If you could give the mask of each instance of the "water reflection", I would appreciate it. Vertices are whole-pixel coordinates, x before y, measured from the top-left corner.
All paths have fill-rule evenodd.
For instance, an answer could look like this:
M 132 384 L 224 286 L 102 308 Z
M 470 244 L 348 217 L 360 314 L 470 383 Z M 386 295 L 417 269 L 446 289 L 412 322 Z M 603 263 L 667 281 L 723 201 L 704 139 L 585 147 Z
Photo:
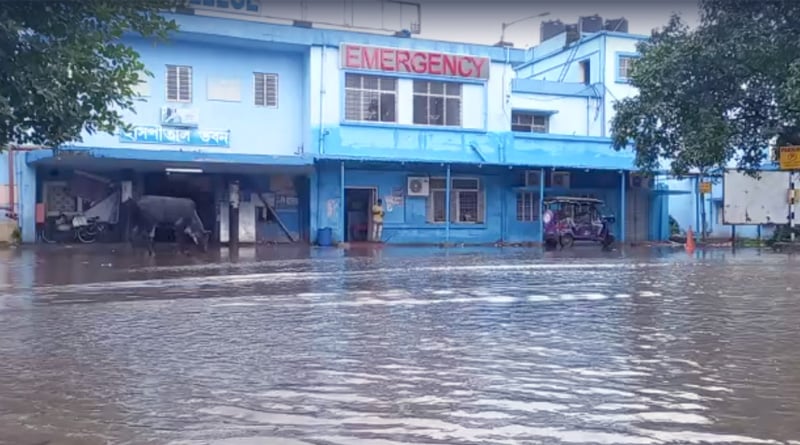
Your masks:
M 271 247 L 195 256 L 119 254 L 94 250 L 5 252 L 0 310 L 0 443 L 319 444 L 448 444 L 591 443 L 626 444 L 695 443 L 782 443 L 799 438 L 800 358 L 794 343 L 800 306 L 795 292 L 800 282 L 791 271 L 797 259 L 746 251 L 689 256 L 683 252 L 647 251 L 600 253 L 595 251 L 543 252 L 524 249 L 473 249 L 291 250 Z

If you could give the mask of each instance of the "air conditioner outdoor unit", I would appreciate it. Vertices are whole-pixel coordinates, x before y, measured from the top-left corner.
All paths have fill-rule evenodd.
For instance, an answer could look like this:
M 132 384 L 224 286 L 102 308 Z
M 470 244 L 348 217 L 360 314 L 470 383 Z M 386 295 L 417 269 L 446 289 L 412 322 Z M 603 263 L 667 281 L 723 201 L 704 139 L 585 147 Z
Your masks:
M 427 197 L 430 193 L 430 186 L 428 177 L 408 177 L 407 186 L 407 196 Z
M 629 176 L 629 181 L 631 189 L 649 189 L 650 187 L 651 178 L 649 176 L 639 173 L 631 173 Z
M 570 188 L 570 172 L 560 171 L 553 171 L 551 174 L 551 186 L 558 188 Z
M 540 178 L 541 172 L 536 170 L 530 171 L 525 171 L 525 186 L 530 187 L 540 187 Z

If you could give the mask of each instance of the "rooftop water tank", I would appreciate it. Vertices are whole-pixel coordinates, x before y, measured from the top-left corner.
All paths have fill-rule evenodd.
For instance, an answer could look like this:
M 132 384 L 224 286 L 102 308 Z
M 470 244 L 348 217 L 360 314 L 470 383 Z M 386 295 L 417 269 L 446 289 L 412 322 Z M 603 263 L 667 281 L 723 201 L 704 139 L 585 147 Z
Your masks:
M 604 25 L 602 17 L 596 14 L 591 16 L 584 16 L 580 17 L 578 22 L 579 30 L 581 34 L 590 33 L 594 33 L 602 31 L 604 27 Z
M 543 42 L 552 38 L 564 32 L 566 27 L 564 23 L 559 20 L 549 20 L 541 22 L 540 27 L 540 42 Z
M 565 24 L 566 40 L 566 45 L 570 45 L 570 44 L 579 40 L 580 38 L 580 34 L 578 24 Z
M 605 22 L 605 30 L 613 32 L 628 33 L 628 20 L 623 17 L 616 19 L 607 19 Z

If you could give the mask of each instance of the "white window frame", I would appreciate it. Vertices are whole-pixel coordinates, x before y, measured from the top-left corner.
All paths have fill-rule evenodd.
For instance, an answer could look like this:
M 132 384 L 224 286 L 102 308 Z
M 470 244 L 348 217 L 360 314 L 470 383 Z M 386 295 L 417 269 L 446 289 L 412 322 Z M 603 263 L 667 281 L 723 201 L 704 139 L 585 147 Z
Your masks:
M 639 58 L 635 56 L 623 55 L 619 55 L 617 63 L 617 77 L 621 80 L 628 81 L 630 78 L 630 70 L 634 61 Z M 624 76 L 623 73 L 623 67 L 624 69 Z
M 446 177 L 431 177 L 429 180 L 430 187 L 429 188 L 429 196 L 427 199 L 427 213 L 426 218 L 429 223 L 436 224 L 442 224 L 446 223 L 447 214 Z M 445 213 L 440 221 L 435 220 L 436 215 L 435 212 L 435 202 L 436 192 L 442 193 L 444 201 L 443 205 L 445 209 Z M 435 187 L 433 183 L 442 181 L 446 187 Z
M 457 82 L 430 80 L 414 80 L 412 87 L 413 94 L 412 97 L 412 122 L 416 125 L 424 125 L 440 127 L 450 127 L 454 128 L 463 126 L 463 111 L 464 107 L 463 98 L 463 92 L 464 84 Z M 418 123 L 415 115 L 416 109 L 413 99 L 418 97 L 426 97 L 427 104 L 426 109 L 427 110 L 426 123 Z M 431 122 L 431 99 L 441 99 L 443 102 L 442 110 L 444 114 L 441 120 L 441 124 Z M 457 124 L 448 124 L 447 105 L 448 99 L 458 99 L 459 107 Z M 434 84 L 442 84 L 442 93 L 431 93 L 431 87 Z M 458 85 L 458 95 L 448 93 L 447 88 L 448 85 Z M 426 83 L 426 92 L 417 92 L 416 86 L 420 83 Z
M 481 181 L 479 177 L 461 176 L 451 178 L 450 190 L 451 194 L 451 205 L 450 220 L 451 224 L 479 225 L 485 224 L 486 216 L 486 195 L 485 191 L 481 186 Z M 461 193 L 474 193 L 477 192 L 477 200 L 478 212 L 476 221 L 460 221 L 459 218 L 461 207 Z M 435 192 L 444 192 L 445 205 L 446 207 L 446 188 L 436 187 L 431 186 L 428 199 L 427 212 L 427 219 L 429 223 L 436 224 L 442 224 L 446 223 L 446 218 L 440 221 L 435 220 Z M 475 188 L 454 188 L 452 184 L 456 181 L 475 181 Z M 429 182 L 442 181 L 446 181 L 446 177 L 431 177 Z
M 400 79 L 392 77 L 357 73 L 345 73 L 344 86 L 345 93 L 344 100 L 344 120 L 352 122 L 364 122 L 387 123 L 398 124 L 398 85 Z M 365 93 L 378 95 L 378 119 L 373 120 L 365 118 L 367 112 L 363 107 Z M 348 93 L 358 93 L 359 101 L 361 105 L 359 118 L 355 119 L 348 117 L 347 110 L 347 97 Z M 384 94 L 392 94 L 394 98 L 393 120 L 382 120 L 381 97 Z M 364 79 L 367 78 L 378 78 L 378 88 L 364 88 Z M 391 79 L 394 83 L 394 89 L 390 90 L 381 89 L 381 79 Z M 359 78 L 360 87 L 347 87 L 347 79 L 351 76 Z
M 532 111 L 512 110 L 511 121 L 512 131 L 528 133 L 547 134 L 550 132 L 550 115 L 546 113 Z M 531 116 L 531 124 L 525 124 L 514 121 L 517 116 Z M 513 130 L 513 126 L 524 126 L 528 127 L 528 131 Z M 544 125 L 537 125 L 535 121 L 538 118 L 544 118 Z
M 187 103 L 191 103 L 193 98 L 193 70 L 192 66 L 184 65 L 166 65 L 165 92 L 166 101 L 170 102 Z M 181 91 L 183 84 L 181 81 L 181 75 L 182 71 L 187 71 L 188 93 L 188 97 L 181 97 Z M 176 96 L 174 97 L 170 97 L 170 79 L 172 70 L 174 70 L 175 87 L 174 89 Z
M 253 74 L 253 87 L 254 105 L 258 107 L 267 108 L 278 108 L 279 98 L 279 76 L 277 73 L 255 72 Z M 274 101 L 270 103 L 269 91 L 270 81 L 273 81 L 274 97 Z M 263 84 L 263 96 L 261 97 L 257 94 L 259 82 Z M 263 103 L 258 103 L 260 98 Z
M 540 212 L 538 208 L 539 204 L 539 196 L 538 192 L 524 191 L 517 192 L 516 210 L 517 214 L 516 221 L 524 223 L 530 223 L 537 222 L 539 217 Z M 530 207 L 526 210 L 525 203 L 530 202 Z M 520 208 L 520 199 L 522 201 L 522 205 Z

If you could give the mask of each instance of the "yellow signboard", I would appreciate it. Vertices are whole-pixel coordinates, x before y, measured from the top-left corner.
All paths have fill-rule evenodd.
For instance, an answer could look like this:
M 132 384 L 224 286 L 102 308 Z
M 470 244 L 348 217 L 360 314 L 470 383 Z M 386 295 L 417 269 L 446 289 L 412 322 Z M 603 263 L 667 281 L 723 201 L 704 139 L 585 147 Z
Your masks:
M 699 192 L 702 194 L 710 194 L 712 191 L 712 183 L 707 181 L 704 181 L 699 183 Z
M 800 170 L 800 146 L 785 146 L 780 148 L 780 155 L 779 160 L 781 170 Z

